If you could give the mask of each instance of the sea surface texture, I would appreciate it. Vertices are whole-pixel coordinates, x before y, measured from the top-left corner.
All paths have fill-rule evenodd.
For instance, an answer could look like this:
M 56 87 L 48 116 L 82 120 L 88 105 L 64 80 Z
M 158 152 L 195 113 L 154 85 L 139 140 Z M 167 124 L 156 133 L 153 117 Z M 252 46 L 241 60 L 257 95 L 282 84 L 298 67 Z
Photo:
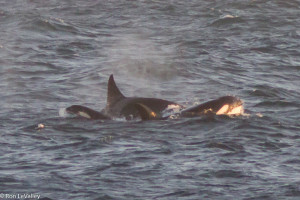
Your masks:
M 137 1 L 69 0 L 1 0 L 0 6 L 0 199 L 20 199 L 20 195 L 40 195 L 40 199 L 89 200 L 139 200 L 143 199 L 164 200 L 182 199 L 187 200 L 211 199 L 224 200 L 300 200 L 300 10 L 300 0 L 191 0 L 187 1 L 173 0 L 160 1 L 152 0 Z M 88 120 L 66 115 L 65 108 L 74 104 L 83 105 L 99 111 L 106 106 L 107 82 L 110 73 L 114 75 L 117 84 L 124 95 L 161 98 L 189 106 L 205 102 L 226 95 L 234 95 L 243 99 L 247 115 L 239 117 L 217 116 L 207 116 L 156 121 Z

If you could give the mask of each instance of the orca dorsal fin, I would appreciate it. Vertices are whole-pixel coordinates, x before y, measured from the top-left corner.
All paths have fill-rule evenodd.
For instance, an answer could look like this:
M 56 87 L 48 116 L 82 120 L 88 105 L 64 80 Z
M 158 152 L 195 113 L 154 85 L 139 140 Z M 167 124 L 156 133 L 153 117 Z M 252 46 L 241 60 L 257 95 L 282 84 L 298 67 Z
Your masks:
M 108 109 L 111 105 L 112 105 L 118 101 L 123 98 L 125 98 L 125 97 L 120 91 L 116 85 L 116 84 L 114 80 L 113 74 L 111 74 L 108 81 L 107 99 L 107 105 L 106 105 Z

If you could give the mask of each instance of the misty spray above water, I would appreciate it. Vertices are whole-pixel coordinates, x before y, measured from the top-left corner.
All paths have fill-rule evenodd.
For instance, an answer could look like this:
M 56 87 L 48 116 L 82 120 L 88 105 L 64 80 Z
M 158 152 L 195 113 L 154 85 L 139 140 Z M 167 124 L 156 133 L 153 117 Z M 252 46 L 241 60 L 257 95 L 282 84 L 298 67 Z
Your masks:
M 106 68 L 107 74 L 112 73 L 116 75 L 116 80 L 117 84 L 129 84 L 130 88 L 132 85 L 139 86 L 131 89 L 135 91 L 126 91 L 128 95 L 135 95 L 136 90 L 144 89 L 141 92 L 145 95 L 151 95 L 160 88 L 162 82 L 170 80 L 175 77 L 177 72 L 176 67 L 171 63 L 172 59 L 176 54 L 174 50 L 168 47 L 164 48 L 164 46 L 156 44 L 145 36 L 141 34 L 126 34 L 122 35 L 118 35 L 109 49 L 107 49 L 107 55 L 109 64 L 109 68 Z M 151 85 L 151 88 L 148 86 Z

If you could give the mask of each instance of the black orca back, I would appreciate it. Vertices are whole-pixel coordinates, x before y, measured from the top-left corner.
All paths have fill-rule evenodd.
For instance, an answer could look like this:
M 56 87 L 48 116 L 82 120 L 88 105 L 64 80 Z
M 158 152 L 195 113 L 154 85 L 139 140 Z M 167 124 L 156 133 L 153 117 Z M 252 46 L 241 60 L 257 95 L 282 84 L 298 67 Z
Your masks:
M 126 117 L 126 119 L 130 119 L 138 117 L 140 117 L 139 111 L 136 106 L 137 104 L 141 104 L 145 106 L 151 110 L 156 113 L 160 113 L 170 105 L 177 105 L 179 104 L 173 102 L 161 99 L 152 98 L 130 97 L 126 97 L 121 93 L 114 80 L 114 79 L 113 75 L 110 75 L 110 77 L 108 81 L 107 102 L 106 108 L 103 112 L 111 117 Z

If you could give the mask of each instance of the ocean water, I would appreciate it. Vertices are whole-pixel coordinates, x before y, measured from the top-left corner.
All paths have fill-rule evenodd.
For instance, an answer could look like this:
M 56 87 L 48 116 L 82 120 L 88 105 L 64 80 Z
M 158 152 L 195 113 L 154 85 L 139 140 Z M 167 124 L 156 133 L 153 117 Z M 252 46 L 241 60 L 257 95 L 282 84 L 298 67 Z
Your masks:
M 195 1 L 168 0 L 164 1 L 123 1 L 80 0 L 74 1 L 2 0 L 0 7 L 0 199 L 29 199 L 29 194 L 32 199 L 95 199 L 155 199 L 159 200 L 238 199 L 281 199 L 298 200 L 300 196 L 300 41 L 300 4 L 299 0 Z M 114 74 L 118 86 L 125 95 L 162 98 L 186 105 L 192 105 L 214 99 L 224 95 L 235 95 L 243 99 L 248 116 L 232 118 L 226 116 L 186 118 L 170 120 L 141 122 L 111 121 L 90 121 L 62 115 L 60 110 L 74 104 L 81 104 L 100 111 L 106 104 L 107 81 L 110 74 Z M 39 123 L 46 125 L 42 130 L 37 128 Z

